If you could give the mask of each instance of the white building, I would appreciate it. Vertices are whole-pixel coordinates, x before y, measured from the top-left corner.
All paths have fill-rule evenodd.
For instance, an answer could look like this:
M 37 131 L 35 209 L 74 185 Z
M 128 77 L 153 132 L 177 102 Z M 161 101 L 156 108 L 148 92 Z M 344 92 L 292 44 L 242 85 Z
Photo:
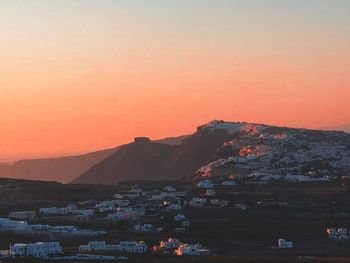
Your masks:
M 76 209 L 78 210 L 73 210 L 69 212 L 69 214 L 82 216 L 93 216 L 94 214 L 94 210 L 90 209 Z
M 208 191 L 207 189 L 205 195 L 208 196 L 215 196 L 216 194 L 215 190 L 212 189 L 208 189 Z
M 121 207 L 126 207 L 130 204 L 130 200 L 124 199 L 118 199 L 117 201 L 116 199 L 116 204 Z
M 174 216 L 174 220 L 178 222 L 180 222 L 184 220 L 186 218 L 185 215 L 181 214 L 177 214 L 179 215 Z
M 107 245 L 105 241 L 91 241 L 86 245 L 79 246 L 79 252 L 116 252 L 137 253 L 144 253 L 147 251 L 147 247 L 145 243 L 142 241 L 139 242 L 135 241 L 121 241 L 117 244 L 112 245 L 108 244 Z
M 152 231 L 154 228 L 155 227 L 151 224 L 146 224 L 140 225 L 142 224 L 138 224 L 134 226 L 134 230 L 136 231 L 147 232 Z
M 168 249 L 166 250 L 170 249 L 174 249 L 178 248 L 181 244 L 181 242 L 177 239 L 170 238 L 166 241 L 161 241 L 159 247 L 161 248 Z
M 177 211 L 182 210 L 182 206 L 179 204 L 171 204 L 173 205 L 169 205 L 166 209 L 166 211 Z
M 284 239 L 278 239 L 278 248 L 284 249 L 287 248 L 293 248 L 293 242 L 289 241 L 287 241 Z
M 199 244 L 181 244 L 175 252 L 178 256 L 199 256 L 210 255 L 211 253 L 211 251 L 207 249 L 205 249 Z
M 26 257 L 28 256 L 40 258 L 46 258 L 51 255 L 55 255 L 62 254 L 62 247 L 61 247 L 59 242 L 36 242 L 38 243 L 26 244 L 15 244 L 10 247 L 10 254 L 11 256 L 20 257 Z
M 166 186 L 164 189 L 164 191 L 169 192 L 176 192 L 176 188 L 175 188 L 171 186 Z
M 236 182 L 231 180 L 227 180 L 222 182 L 222 186 L 236 186 Z
M 66 207 L 59 207 L 61 208 L 56 207 L 40 208 L 39 210 L 39 214 L 44 215 L 64 215 L 68 214 L 73 211 L 76 210 L 77 210 L 77 206 L 74 204 L 70 204 Z
M 34 211 L 17 211 L 15 212 L 10 212 L 8 217 L 13 219 L 26 220 L 32 219 L 36 217 L 36 212 Z
M 195 207 L 200 207 L 204 206 L 207 202 L 207 199 L 205 198 L 192 198 L 189 203 L 190 206 Z
M 6 229 L 21 230 L 25 230 L 29 229 L 29 225 L 28 225 L 27 221 L 21 221 L 11 220 L 8 218 L 0 218 L 0 229 Z
M 349 238 L 349 232 L 347 228 L 340 228 L 338 229 L 332 228 L 328 229 L 327 228 L 327 232 L 330 239 L 337 240 L 348 240 Z
M 113 211 L 116 209 L 117 202 L 116 200 L 112 200 L 110 201 L 103 201 L 98 203 L 95 207 L 98 211 L 102 213 L 102 212 Z
M 211 189 L 214 188 L 214 185 L 211 180 L 207 179 L 205 180 L 203 180 L 196 184 L 198 185 L 195 185 L 199 188 Z

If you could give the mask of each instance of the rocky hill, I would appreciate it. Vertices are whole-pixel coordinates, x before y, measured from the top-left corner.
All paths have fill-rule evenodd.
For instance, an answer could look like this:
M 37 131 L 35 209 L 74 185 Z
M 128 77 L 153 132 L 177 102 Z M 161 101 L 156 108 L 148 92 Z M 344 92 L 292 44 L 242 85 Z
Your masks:
M 206 177 L 225 178 L 245 176 L 259 177 L 268 176 L 281 179 L 286 176 L 291 180 L 327 180 L 331 178 L 350 174 L 350 133 L 287 128 L 257 124 L 213 121 L 198 128 L 196 132 L 187 138 L 179 145 L 164 145 L 141 138 L 130 144 L 122 146 L 119 150 L 87 171 L 73 181 L 73 183 L 100 184 L 115 184 L 123 180 L 170 180 L 188 179 Z

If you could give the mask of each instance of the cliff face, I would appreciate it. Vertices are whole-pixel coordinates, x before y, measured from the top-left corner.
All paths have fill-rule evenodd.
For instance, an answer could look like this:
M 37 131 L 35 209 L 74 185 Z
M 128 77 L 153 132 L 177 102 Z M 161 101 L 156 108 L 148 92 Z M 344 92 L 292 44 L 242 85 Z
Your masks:
M 129 180 L 176 180 L 193 176 L 198 168 L 212 160 L 218 148 L 227 140 L 234 136 L 222 130 L 213 132 L 208 129 L 199 129 L 197 132 L 187 138 L 179 145 L 166 145 L 150 141 L 144 138 L 137 138 L 134 143 L 122 146 L 119 150 L 72 181 L 72 183 L 95 184 L 116 184 L 120 181 Z

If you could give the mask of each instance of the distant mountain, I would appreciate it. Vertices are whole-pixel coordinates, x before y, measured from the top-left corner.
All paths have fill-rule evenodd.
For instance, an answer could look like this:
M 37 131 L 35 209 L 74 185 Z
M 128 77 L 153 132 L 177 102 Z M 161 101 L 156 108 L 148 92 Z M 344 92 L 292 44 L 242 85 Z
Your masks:
M 205 125 L 198 127 L 196 132 L 182 141 L 181 145 L 164 145 L 145 138 L 136 138 L 134 142 L 120 147 L 116 152 L 92 167 L 73 181 L 74 184 L 116 184 L 121 181 L 130 180 L 168 180 L 191 179 L 200 177 L 215 176 L 227 177 L 231 175 L 240 176 L 251 174 L 274 174 L 283 176 L 290 175 L 310 174 L 322 177 L 326 175 L 339 175 L 350 174 L 350 135 L 344 132 L 298 129 L 257 124 L 235 122 L 213 121 Z
M 15 162 L 12 164 L 0 164 L 0 177 L 11 178 L 17 178 L 35 180 L 53 181 L 62 182 L 69 182 L 85 172 L 91 167 L 118 151 L 119 147 L 98 151 L 80 155 L 54 158 L 37 159 L 27 160 L 22 160 Z M 166 138 L 158 141 L 159 143 L 173 145 L 180 144 L 186 136 L 180 136 L 178 137 Z
M 320 128 L 323 130 L 327 130 L 332 131 L 330 130 L 337 131 L 342 131 L 350 133 L 350 124 L 346 124 L 348 125 L 334 126 L 330 126 Z

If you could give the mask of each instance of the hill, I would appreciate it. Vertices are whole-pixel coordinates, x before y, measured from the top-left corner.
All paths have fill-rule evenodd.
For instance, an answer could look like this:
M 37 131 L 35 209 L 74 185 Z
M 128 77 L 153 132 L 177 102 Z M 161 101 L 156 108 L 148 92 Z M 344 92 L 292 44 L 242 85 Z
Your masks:
M 0 164 L 0 177 L 13 178 L 50 181 L 69 182 L 83 173 L 96 164 L 100 162 L 118 150 L 118 147 L 103 150 L 80 155 L 54 158 L 33 159 L 29 160 L 22 160 L 15 162 L 12 164 Z M 180 144 L 186 136 L 180 136 L 178 137 L 167 138 L 157 141 L 160 143 L 175 145 Z
M 342 131 L 350 133 L 350 124 L 346 124 L 348 125 L 334 126 L 330 126 L 320 128 L 323 130 L 336 131 Z
M 282 177 L 293 178 L 306 174 L 310 174 L 316 178 L 321 178 L 325 175 L 330 176 L 338 176 L 350 173 L 350 134 L 342 132 L 332 132 L 315 130 L 297 129 L 264 125 L 258 124 L 214 121 L 198 128 L 194 134 L 188 137 L 179 145 L 164 145 L 144 139 L 136 139 L 134 143 L 122 146 L 119 150 L 84 173 L 71 183 L 97 184 L 115 184 L 124 180 L 176 180 L 195 177 L 212 176 L 226 176 L 235 175 L 244 176 L 250 174 L 271 174 Z

